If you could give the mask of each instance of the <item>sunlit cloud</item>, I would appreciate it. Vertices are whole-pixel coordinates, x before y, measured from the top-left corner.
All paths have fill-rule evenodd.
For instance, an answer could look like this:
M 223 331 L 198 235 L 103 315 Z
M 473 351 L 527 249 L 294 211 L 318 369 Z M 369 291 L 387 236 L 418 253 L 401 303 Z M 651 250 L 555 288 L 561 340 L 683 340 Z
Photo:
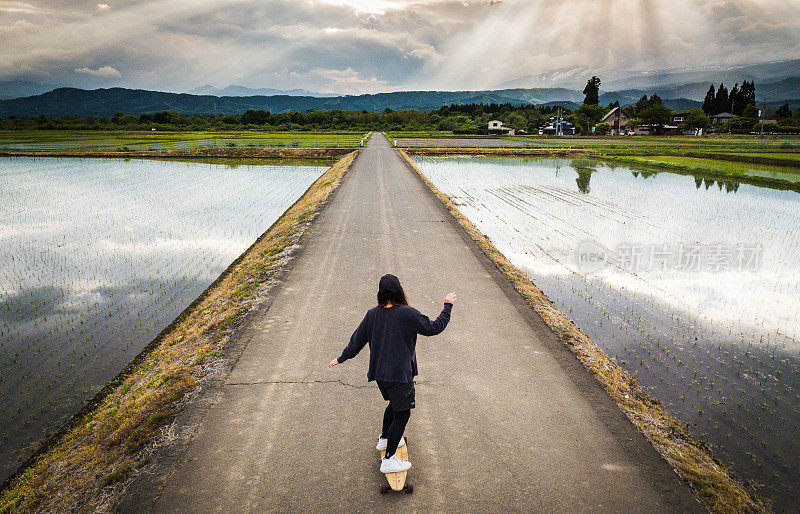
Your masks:
M 43 11 L 34 5 L 26 2 L 4 1 L 0 1 L 0 12 L 20 14 L 37 14 Z
M 673 0 L 669 5 L 655 0 L 628 1 L 564 0 L 359 0 L 152 0 L 144 3 L 112 2 L 80 4 L 48 0 L 34 3 L 0 0 L 0 38 L 0 80 L 48 78 L 47 82 L 69 82 L 85 87 L 104 86 L 110 78 L 127 87 L 182 91 L 207 83 L 353 93 L 372 91 L 379 86 L 389 90 L 429 88 L 467 89 L 491 87 L 555 70 L 554 81 L 574 75 L 582 80 L 592 71 L 630 69 L 641 70 L 744 63 L 796 58 L 800 53 L 800 0 Z M 348 69 L 350 81 L 341 79 Z
M 114 68 L 110 66 L 103 66 L 96 69 L 92 69 L 87 67 L 78 68 L 74 70 L 77 73 L 88 74 L 96 77 L 113 78 L 117 78 L 122 76 L 120 72 Z

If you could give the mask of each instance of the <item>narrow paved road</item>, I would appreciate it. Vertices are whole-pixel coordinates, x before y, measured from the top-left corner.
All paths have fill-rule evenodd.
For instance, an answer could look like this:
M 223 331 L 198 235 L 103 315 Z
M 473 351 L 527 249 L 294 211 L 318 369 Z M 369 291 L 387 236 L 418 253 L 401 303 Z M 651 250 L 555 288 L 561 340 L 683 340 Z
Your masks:
M 508 289 L 453 226 L 439 204 L 380 134 L 375 135 L 349 172 L 264 318 L 255 323 L 254 336 L 223 387 L 222 398 L 204 417 L 198 433 L 153 506 L 155 511 L 368 511 L 393 508 L 408 511 L 685 511 L 699 508 L 692 495 L 577 361 Z M 436 338 L 420 338 L 417 348 L 419 364 L 417 404 L 407 428 L 414 494 L 379 495 L 382 480 L 374 445 L 384 404 L 375 385 L 366 383 L 368 347 L 355 359 L 329 370 L 325 364 L 340 353 L 366 310 L 374 304 L 378 278 L 387 271 L 399 275 L 413 305 L 432 317 L 438 314 L 444 294 L 454 289 L 459 295 L 449 328 Z

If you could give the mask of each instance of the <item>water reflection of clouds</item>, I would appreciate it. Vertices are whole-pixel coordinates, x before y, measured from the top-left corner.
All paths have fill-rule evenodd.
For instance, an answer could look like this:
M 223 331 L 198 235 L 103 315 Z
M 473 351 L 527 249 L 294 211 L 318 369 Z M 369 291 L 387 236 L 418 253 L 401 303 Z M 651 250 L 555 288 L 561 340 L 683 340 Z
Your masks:
M 60 288 L 50 286 L 40 286 L 38 287 L 26 288 L 4 297 L 0 304 L 0 320 L 5 323 L 20 322 L 25 323 L 51 314 L 57 310 L 59 303 Z
M 537 275 L 561 276 L 580 271 L 574 264 L 576 246 L 587 237 L 610 249 L 630 241 L 643 245 L 678 245 L 707 244 L 723 241 L 729 244 L 763 244 L 762 261 L 757 272 L 736 269 L 711 272 L 656 269 L 631 271 L 612 267 L 605 269 L 595 278 L 616 289 L 623 288 L 666 302 L 674 308 L 693 315 L 699 313 L 718 322 L 730 322 L 755 331 L 771 326 L 795 338 L 800 338 L 796 285 L 800 272 L 797 249 L 800 245 L 794 226 L 798 213 L 798 194 L 743 185 L 734 195 L 718 188 L 697 189 L 693 177 L 667 173 L 653 174 L 645 180 L 621 166 L 613 170 L 600 165 L 600 173 L 592 173 L 590 194 L 580 193 L 573 180 L 577 173 L 563 164 L 557 176 L 551 171 L 552 161 L 486 160 L 468 170 L 470 181 L 450 173 L 457 160 L 423 160 L 423 170 L 432 174 L 438 186 L 443 180 L 445 190 L 466 201 L 462 209 L 514 262 L 518 262 Z
M 189 304 L 325 170 L 319 166 L 246 166 L 231 172 L 221 165 L 110 160 L 2 158 L 0 204 L 16 206 L 13 210 L 0 210 L 0 387 L 0 396 L 9 399 L 0 404 L 0 480 L 7 474 L 15 456 L 25 456 L 24 449 L 116 374 L 141 348 Z M 17 416 L 9 417 L 30 396 L 36 399 Z
M 637 378 L 641 385 L 712 446 L 737 474 L 761 481 L 787 505 L 795 505 L 799 486 L 797 435 L 800 424 L 800 345 L 798 341 L 800 306 L 800 232 L 795 229 L 800 215 L 800 194 L 745 185 L 736 188 L 696 187 L 695 177 L 657 172 L 645 179 L 622 166 L 612 170 L 602 166 L 579 184 L 574 181 L 581 176 L 563 160 L 559 170 L 553 160 L 421 158 L 419 167 L 441 191 L 458 199 L 460 210 L 514 263 L 529 273 L 545 293 L 612 357 Z M 757 270 L 686 270 L 678 266 L 626 268 L 602 266 L 582 274 L 580 262 L 593 262 L 594 247 L 615 249 L 620 243 L 668 245 L 718 244 L 762 243 L 762 261 Z M 587 260 L 576 260 L 576 250 L 587 241 L 593 242 Z

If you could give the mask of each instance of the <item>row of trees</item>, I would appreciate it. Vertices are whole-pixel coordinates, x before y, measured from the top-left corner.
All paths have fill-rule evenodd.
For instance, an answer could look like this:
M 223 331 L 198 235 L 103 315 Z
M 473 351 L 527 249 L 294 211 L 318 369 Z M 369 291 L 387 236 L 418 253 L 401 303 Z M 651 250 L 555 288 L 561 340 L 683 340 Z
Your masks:
M 501 104 L 492 103 L 444 106 L 433 111 L 423 112 L 415 110 L 395 111 L 388 109 L 381 112 L 340 110 L 275 113 L 262 110 L 249 110 L 240 114 L 196 115 L 182 114 L 175 111 L 166 111 L 153 114 L 133 115 L 118 113 L 110 117 L 89 116 L 82 118 L 71 116 L 53 118 L 42 115 L 35 118 L 10 117 L 0 121 L 0 130 L 119 130 L 142 131 L 158 130 L 179 131 L 224 131 L 233 130 L 343 132 L 362 132 L 372 130 L 395 131 L 417 131 L 428 130 L 451 131 L 458 133 L 478 133 L 481 128 L 485 129 L 490 119 L 502 119 L 523 129 L 536 128 L 546 122 L 556 108 L 549 106 L 515 106 L 509 103 Z
M 41 116 L 32 119 L 15 117 L 0 120 L 0 130 L 22 130 L 41 129 L 64 130 L 114 130 L 149 131 L 153 129 L 169 131 L 216 131 L 249 130 L 266 131 L 363 132 L 371 130 L 388 131 L 449 131 L 466 134 L 484 134 L 489 120 L 498 119 L 531 133 L 537 133 L 559 107 L 547 106 L 540 107 L 493 103 L 444 106 L 431 112 L 385 110 L 381 112 L 335 110 L 279 113 L 257 110 L 250 110 L 240 114 L 200 115 L 186 115 L 171 110 L 154 114 L 130 115 L 118 113 L 111 117 L 74 117 L 52 118 Z M 633 128 L 640 124 L 657 126 L 671 124 L 675 114 L 657 94 L 643 96 L 635 103 L 621 108 L 629 119 L 628 127 Z M 620 105 L 616 102 L 606 106 L 586 102 L 574 110 L 562 109 L 565 119 L 574 123 L 580 134 L 590 135 L 594 126 L 600 135 L 611 127 L 597 126 L 610 109 Z M 749 133 L 758 121 L 758 110 L 751 104 L 744 109 L 740 117 L 718 128 Z M 772 112 L 765 113 L 765 117 L 777 119 L 780 127 L 800 127 L 800 109 L 793 111 L 787 104 Z M 692 109 L 686 113 L 682 129 L 708 128 L 711 118 L 701 109 Z M 774 131 L 775 127 L 767 126 L 765 131 Z
M 755 129 L 758 122 L 759 112 L 755 104 L 756 98 L 755 85 L 753 81 L 744 81 L 740 87 L 738 83 L 729 91 L 722 82 L 717 89 L 712 83 L 707 93 L 701 109 L 692 109 L 684 113 L 682 128 L 689 129 L 707 128 L 711 126 L 710 117 L 725 112 L 731 113 L 739 117 L 717 127 L 720 131 L 749 132 Z M 590 128 L 594 126 L 601 134 L 612 128 L 598 123 L 609 109 L 620 105 L 617 101 L 605 108 L 599 107 L 599 92 L 601 81 L 599 77 L 593 76 L 588 80 L 583 92 L 585 96 L 583 105 L 572 114 L 572 119 L 582 133 L 589 133 Z M 628 128 L 634 128 L 639 125 L 645 124 L 657 127 L 671 123 L 676 113 L 667 107 L 656 93 L 649 97 L 645 94 L 635 104 L 626 106 L 621 109 L 629 119 Z M 764 113 L 765 116 L 774 116 L 775 120 L 774 126 L 758 127 L 777 132 L 795 132 L 800 125 L 800 109 L 794 114 L 787 103 L 775 111 Z
M 740 88 L 738 83 L 734 85 L 733 89 L 729 92 L 722 82 L 716 90 L 713 84 L 709 88 L 702 105 L 702 110 L 709 115 L 714 115 L 727 112 L 741 117 L 748 105 L 755 106 L 756 102 L 755 86 L 753 82 L 744 81 Z

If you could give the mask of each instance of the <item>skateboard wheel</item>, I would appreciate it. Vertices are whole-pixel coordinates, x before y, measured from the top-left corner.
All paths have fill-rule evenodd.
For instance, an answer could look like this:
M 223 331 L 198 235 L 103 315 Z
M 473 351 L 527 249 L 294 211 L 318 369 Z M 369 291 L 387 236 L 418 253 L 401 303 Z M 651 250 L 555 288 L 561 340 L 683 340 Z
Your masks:
M 414 489 L 414 488 L 413 484 L 407 483 L 405 487 L 407 494 L 409 494 L 413 493 Z
M 382 494 L 386 494 L 387 492 L 387 486 L 384 484 L 383 483 L 380 487 L 380 493 Z

